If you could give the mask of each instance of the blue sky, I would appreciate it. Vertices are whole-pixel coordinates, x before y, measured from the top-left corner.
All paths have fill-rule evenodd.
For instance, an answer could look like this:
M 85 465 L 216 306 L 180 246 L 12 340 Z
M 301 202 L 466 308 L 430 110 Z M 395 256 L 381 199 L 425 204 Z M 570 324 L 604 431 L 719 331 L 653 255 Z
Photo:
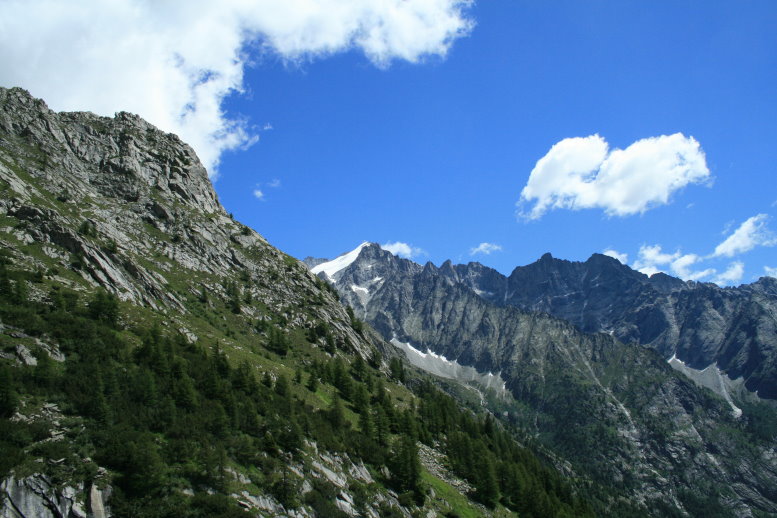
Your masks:
M 216 69 L 225 82 L 213 97 L 222 108 L 217 117 L 197 122 L 200 129 L 223 123 L 234 140 L 216 146 L 191 131 L 195 149 L 218 169 L 215 186 L 225 208 L 293 256 L 335 257 L 365 241 L 408 244 L 415 261 L 479 261 L 506 273 L 549 252 L 560 258 L 583 261 L 594 252 L 617 251 L 633 267 L 724 284 L 751 282 L 777 266 L 775 233 L 777 212 L 777 3 L 772 1 L 702 2 L 561 1 L 485 0 L 469 5 L 455 0 L 434 0 L 445 40 L 394 40 L 387 36 L 388 50 L 353 37 L 308 43 L 305 23 L 297 33 L 279 31 L 260 8 L 251 41 L 239 41 L 240 56 L 222 67 L 205 49 L 201 55 L 182 55 L 196 69 Z M 104 113 L 120 103 L 122 91 L 98 107 L 91 98 L 50 100 L 46 94 L 53 79 L 31 75 L 0 74 L 3 86 L 13 80 L 48 100 L 54 109 L 89 109 Z M 228 24 L 208 32 L 227 49 L 235 47 Z M 135 110 L 161 126 L 177 126 L 140 104 Z M 57 35 L 69 23 L 65 14 L 43 26 Z M 191 14 L 174 13 L 155 21 L 165 33 L 165 24 Z M 122 38 L 121 30 L 94 38 Z M 172 45 L 160 38 L 154 52 Z M 0 2 L 0 10 L 9 8 L 18 2 Z M 348 0 L 343 4 L 371 4 L 364 0 Z

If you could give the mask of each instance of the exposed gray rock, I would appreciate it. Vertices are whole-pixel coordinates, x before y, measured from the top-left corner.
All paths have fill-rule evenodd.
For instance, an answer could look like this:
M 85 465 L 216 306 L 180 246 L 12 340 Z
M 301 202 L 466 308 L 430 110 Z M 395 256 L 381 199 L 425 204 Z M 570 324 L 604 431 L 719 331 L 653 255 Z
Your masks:
M 53 486 L 46 476 L 41 474 L 35 474 L 22 479 L 17 479 L 12 475 L 0 482 L 0 491 L 4 496 L 0 510 L 0 518 L 88 518 L 82 502 L 77 498 L 83 494 L 83 487 L 75 487 L 66 486 L 59 489 Z
M 37 360 L 26 346 L 22 344 L 18 344 L 16 347 L 16 354 L 19 359 L 24 365 L 31 366 L 37 366 Z
M 107 503 L 110 497 L 111 491 L 110 485 L 104 489 L 98 488 L 96 484 L 92 484 L 89 493 L 89 500 L 90 518 L 109 518 L 110 515 Z
M 369 472 L 362 462 L 357 463 L 359 464 L 352 464 L 349 469 L 349 475 L 353 478 L 361 482 L 368 484 L 374 483 L 374 480 Z
M 564 319 L 586 332 L 609 332 L 625 343 L 637 343 L 656 349 L 667 359 L 674 356 L 698 371 L 714 364 L 731 379 L 744 378 L 747 389 L 763 398 L 777 399 L 777 278 L 764 277 L 754 283 L 733 288 L 722 288 L 710 283 L 685 282 L 661 273 L 649 277 L 607 256 L 595 254 L 585 262 L 563 261 L 546 254 L 535 263 L 517 268 L 507 277 L 476 263 L 441 268 L 441 272 L 477 291 L 484 298 L 499 305 L 510 305 L 529 310 L 545 312 Z
M 347 480 L 343 474 L 336 472 L 319 462 L 314 460 L 311 464 L 314 476 L 323 477 L 331 483 L 339 488 L 343 488 L 347 487 Z
M 353 498 L 349 493 L 345 491 L 341 491 L 338 495 L 335 501 L 335 505 L 342 511 L 351 516 L 357 516 L 359 512 L 355 509 Z

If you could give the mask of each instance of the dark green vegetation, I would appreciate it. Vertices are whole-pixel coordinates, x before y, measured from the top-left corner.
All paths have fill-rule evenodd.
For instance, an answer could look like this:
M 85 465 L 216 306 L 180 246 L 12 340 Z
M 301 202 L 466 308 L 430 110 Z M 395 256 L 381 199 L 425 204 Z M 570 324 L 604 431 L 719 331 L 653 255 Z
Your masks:
M 233 483 L 227 471 L 235 467 L 250 474 L 255 488 L 272 495 L 287 508 L 307 505 L 323 517 L 343 514 L 333 503 L 337 491 L 326 481 L 317 480 L 312 490 L 300 497 L 301 480 L 289 472 L 289 464 L 300 460 L 311 441 L 321 449 L 362 459 L 374 474 L 387 465 L 390 475 L 377 480 L 400 493 L 400 502 L 411 507 L 424 504 L 428 487 L 423 481 L 417 441 L 443 449 L 450 460 L 451 469 L 474 486 L 473 498 L 490 508 L 502 504 L 524 516 L 593 516 L 593 512 L 561 477 L 519 444 L 489 416 L 476 416 L 427 382 L 416 382 L 415 396 L 406 392 L 374 367 L 380 363 L 378 352 L 371 363 L 341 351 L 305 362 L 281 328 L 269 323 L 266 347 L 300 368 L 292 379 L 267 373 L 260 379 L 255 368 L 245 362 L 233 365 L 216 342 L 209 347 L 190 344 L 180 333 L 164 331 L 153 317 L 144 323 L 129 321 L 116 298 L 101 289 L 88 294 L 69 290 L 40 275 L 17 269 L 6 257 L 0 265 L 0 320 L 23 335 L 57 346 L 68 360 L 60 364 L 41 351 L 34 366 L 13 366 L 6 360 L 0 364 L 0 477 L 15 469 L 21 471 L 37 457 L 64 459 L 63 465 L 79 467 L 61 475 L 65 479 L 94 480 L 98 466 L 109 468 L 115 493 L 110 502 L 116 516 L 242 516 L 245 512 L 227 496 Z M 50 432 L 44 422 L 13 422 L 8 418 L 17 410 L 28 409 L 39 401 L 54 402 L 66 417 L 83 424 L 83 431 L 69 432 L 68 441 L 43 442 Z M 355 495 L 365 501 L 378 488 L 361 485 Z M 391 374 L 404 380 L 406 370 L 393 358 Z M 41 301 L 29 297 L 31 289 L 47 294 Z M 313 404 L 308 396 L 317 394 L 330 402 Z M 224 311 L 231 311 L 231 299 L 223 300 Z

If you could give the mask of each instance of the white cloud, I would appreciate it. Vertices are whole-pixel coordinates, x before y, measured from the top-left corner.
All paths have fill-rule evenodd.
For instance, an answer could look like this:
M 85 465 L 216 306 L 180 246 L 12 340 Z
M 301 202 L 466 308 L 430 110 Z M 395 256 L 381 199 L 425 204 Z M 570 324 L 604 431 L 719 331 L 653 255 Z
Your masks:
M 764 266 L 765 275 L 768 276 L 772 277 L 777 278 L 777 267 L 772 267 Z
M 602 254 L 616 259 L 624 265 L 628 263 L 628 254 L 624 253 L 616 252 L 618 251 L 612 249 L 608 249 L 604 251 L 603 250 Z
M 392 243 L 388 243 L 381 245 L 381 248 L 395 255 L 409 259 L 426 253 L 423 249 L 416 247 L 403 242 L 394 242 Z
M 767 228 L 767 224 L 769 217 L 765 214 L 759 214 L 748 219 L 739 226 L 732 234 L 716 247 L 713 256 L 724 256 L 729 257 L 746 252 L 758 246 L 772 246 L 777 244 L 777 240 L 772 232 Z
M 606 141 L 599 135 L 564 139 L 553 146 L 549 152 L 535 164 L 518 203 L 520 216 L 537 220 L 550 209 L 572 209 L 601 208 L 609 215 L 623 216 L 644 212 L 650 208 L 668 203 L 672 194 L 686 185 L 708 181 L 710 176 L 703 151 L 696 139 L 677 133 L 672 135 L 647 138 L 635 142 L 625 149 L 610 149 Z
M 663 252 L 661 245 L 641 246 L 637 257 L 639 258 L 633 263 L 633 268 L 647 275 L 652 275 L 659 272 L 669 272 L 673 275 L 685 280 L 699 280 L 715 274 L 716 270 L 712 268 L 700 270 L 694 270 L 690 267 L 704 259 L 696 254 L 683 254 L 678 251 L 670 254 Z
M 737 283 L 742 279 L 744 272 L 744 264 L 738 260 L 730 264 L 729 268 L 714 278 L 713 282 L 722 286 L 725 285 L 731 285 Z
M 255 142 L 246 121 L 226 115 L 221 104 L 228 95 L 243 92 L 243 72 L 259 52 L 276 54 L 289 61 L 304 61 L 353 49 L 363 52 L 373 63 L 384 67 L 397 58 L 415 63 L 429 56 L 445 56 L 453 41 L 469 33 L 474 24 L 468 15 L 469 0 L 225 0 L 217 2 L 198 0 L 154 2 L 149 0 L 70 0 L 4 0 L 0 5 L 0 85 L 21 86 L 43 99 L 55 110 L 88 110 L 108 117 L 121 110 L 137 113 L 165 131 L 173 132 L 192 145 L 212 175 L 224 151 L 242 148 Z
M 650 246 L 644 245 L 639 248 L 638 259 L 633 263 L 633 268 L 647 275 L 652 275 L 665 270 L 659 267 L 668 265 L 680 257 L 679 251 L 672 254 L 663 253 L 661 245 L 654 245 Z
M 476 247 L 470 248 L 470 255 L 483 254 L 488 255 L 494 252 L 501 251 L 502 249 L 501 245 L 486 242 L 482 242 Z
M 258 199 L 262 201 L 266 201 L 266 191 L 262 188 L 263 185 L 268 188 L 277 188 L 281 186 L 281 181 L 277 178 L 263 184 L 264 183 L 257 183 L 253 191 L 253 195 Z
M 701 270 L 692 270 L 690 266 L 703 260 L 703 258 L 695 254 L 687 254 L 681 255 L 678 258 L 671 262 L 670 267 L 673 274 L 684 280 L 699 280 L 715 274 L 716 270 L 713 268 L 708 268 Z

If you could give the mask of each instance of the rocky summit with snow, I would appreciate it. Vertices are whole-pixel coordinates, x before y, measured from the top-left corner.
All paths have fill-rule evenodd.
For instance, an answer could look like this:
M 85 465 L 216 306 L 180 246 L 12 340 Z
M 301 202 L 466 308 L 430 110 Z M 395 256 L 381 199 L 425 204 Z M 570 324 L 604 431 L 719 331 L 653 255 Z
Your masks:
M 362 245 L 332 261 L 319 263 L 312 271 L 335 286 L 344 302 L 407 356 L 411 363 L 434 374 L 456 380 L 481 394 L 480 400 L 580 470 L 599 480 L 612 481 L 634 500 L 664 510 L 679 506 L 696 515 L 682 503 L 696 497 L 710 499 L 735 516 L 777 511 L 777 500 L 772 489 L 777 481 L 777 466 L 773 442 L 777 429 L 766 431 L 762 424 L 776 425 L 773 403 L 768 400 L 775 333 L 773 278 L 731 290 L 685 282 L 663 275 L 645 276 L 606 256 L 595 255 L 584 264 L 559 261 L 548 254 L 533 265 L 516 269 L 508 278 L 478 263 L 423 265 L 396 256 L 375 244 Z M 732 357 L 749 359 L 733 370 Z M 726 349 L 729 355 L 709 353 Z

